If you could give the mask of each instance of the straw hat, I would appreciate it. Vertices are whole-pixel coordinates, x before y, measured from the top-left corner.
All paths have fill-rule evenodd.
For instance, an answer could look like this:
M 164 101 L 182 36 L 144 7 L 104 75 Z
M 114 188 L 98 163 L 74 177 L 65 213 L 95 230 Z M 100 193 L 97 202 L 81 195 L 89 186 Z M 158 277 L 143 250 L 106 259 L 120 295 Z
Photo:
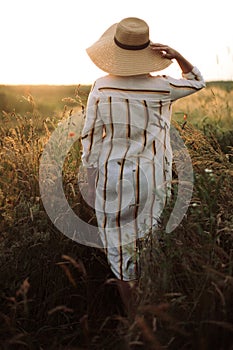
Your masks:
M 110 27 L 100 38 L 100 39 L 87 49 L 87 53 L 96 66 L 102 70 L 113 75 L 127 76 L 145 74 L 150 72 L 159 71 L 166 68 L 171 64 L 171 60 L 164 58 L 161 54 L 154 51 L 150 48 L 149 28 L 146 22 L 138 18 L 130 17 L 131 18 L 126 18 Z

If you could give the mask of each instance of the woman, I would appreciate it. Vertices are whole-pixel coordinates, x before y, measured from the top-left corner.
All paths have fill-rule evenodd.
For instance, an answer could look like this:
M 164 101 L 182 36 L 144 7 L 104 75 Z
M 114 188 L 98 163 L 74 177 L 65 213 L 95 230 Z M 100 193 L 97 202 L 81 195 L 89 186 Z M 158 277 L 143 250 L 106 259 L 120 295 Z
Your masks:
M 88 172 L 89 192 L 89 200 L 95 207 L 100 234 L 110 266 L 118 281 L 120 291 L 123 299 L 129 307 L 130 297 L 129 281 L 137 281 L 139 274 L 137 244 L 148 232 L 152 228 L 156 228 L 170 191 L 172 158 L 170 142 L 170 128 L 171 108 L 173 101 L 193 93 L 203 88 L 205 84 L 200 72 L 177 51 L 165 45 L 152 43 L 149 38 L 149 27 L 143 20 L 136 18 L 126 18 L 108 29 L 94 45 L 87 49 L 87 53 L 96 66 L 109 74 L 95 81 L 90 93 L 87 105 L 87 113 L 82 135 L 83 152 L 82 161 Z M 160 71 L 170 65 L 172 59 L 176 60 L 182 71 L 183 78 L 177 80 L 167 76 L 151 76 L 150 72 Z

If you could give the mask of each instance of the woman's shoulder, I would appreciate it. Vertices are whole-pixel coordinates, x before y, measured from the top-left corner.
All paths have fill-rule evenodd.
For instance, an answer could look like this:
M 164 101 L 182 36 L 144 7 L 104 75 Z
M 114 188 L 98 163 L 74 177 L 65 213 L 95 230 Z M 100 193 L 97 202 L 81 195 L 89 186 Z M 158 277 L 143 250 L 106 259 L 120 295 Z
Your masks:
M 109 87 L 136 88 L 134 87 L 141 88 L 152 88 L 157 85 L 163 85 L 167 83 L 166 77 L 164 76 L 156 75 L 158 76 L 153 76 L 149 74 L 141 74 L 143 75 L 126 76 L 122 76 L 106 75 L 99 78 L 95 81 L 95 86 L 98 90 L 99 89 L 103 87 Z

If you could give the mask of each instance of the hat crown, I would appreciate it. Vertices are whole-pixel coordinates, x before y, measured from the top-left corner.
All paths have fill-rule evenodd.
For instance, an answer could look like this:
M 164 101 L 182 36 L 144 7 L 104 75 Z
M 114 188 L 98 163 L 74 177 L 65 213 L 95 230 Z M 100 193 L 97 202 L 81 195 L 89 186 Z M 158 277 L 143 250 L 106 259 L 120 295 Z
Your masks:
M 146 22 L 138 18 L 130 17 L 124 19 L 117 24 L 115 35 L 115 40 L 116 38 L 119 43 L 126 45 L 142 45 L 148 42 L 149 40 L 149 28 Z
M 166 68 L 171 64 L 171 60 L 164 57 L 150 48 L 149 27 L 145 21 L 141 19 L 133 17 L 130 17 L 123 19 L 118 23 L 111 25 L 95 43 L 87 49 L 88 55 L 98 68 L 110 74 L 118 76 L 128 76 L 144 74 L 161 70 Z

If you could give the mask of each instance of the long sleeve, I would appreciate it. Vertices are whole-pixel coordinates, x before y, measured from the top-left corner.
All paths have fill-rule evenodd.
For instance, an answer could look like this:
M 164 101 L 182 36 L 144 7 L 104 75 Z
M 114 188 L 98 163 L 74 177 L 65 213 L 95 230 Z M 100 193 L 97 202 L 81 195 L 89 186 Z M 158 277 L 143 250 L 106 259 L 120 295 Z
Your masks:
M 189 95 L 198 91 L 205 87 L 205 82 L 200 72 L 197 67 L 194 67 L 192 71 L 188 73 L 184 74 L 185 73 L 182 74 L 183 78 L 181 79 L 175 79 L 171 77 L 165 77 L 168 81 L 170 86 L 171 96 L 171 100 L 174 101 L 178 99 Z
M 93 91 L 92 91 L 89 96 L 87 104 L 87 109 L 86 118 L 82 132 L 82 136 L 81 140 L 83 149 L 82 162 L 85 167 L 97 167 L 100 151 L 101 151 L 103 134 L 103 123 L 100 117 L 98 110 L 98 105 L 99 101 L 97 97 Z

